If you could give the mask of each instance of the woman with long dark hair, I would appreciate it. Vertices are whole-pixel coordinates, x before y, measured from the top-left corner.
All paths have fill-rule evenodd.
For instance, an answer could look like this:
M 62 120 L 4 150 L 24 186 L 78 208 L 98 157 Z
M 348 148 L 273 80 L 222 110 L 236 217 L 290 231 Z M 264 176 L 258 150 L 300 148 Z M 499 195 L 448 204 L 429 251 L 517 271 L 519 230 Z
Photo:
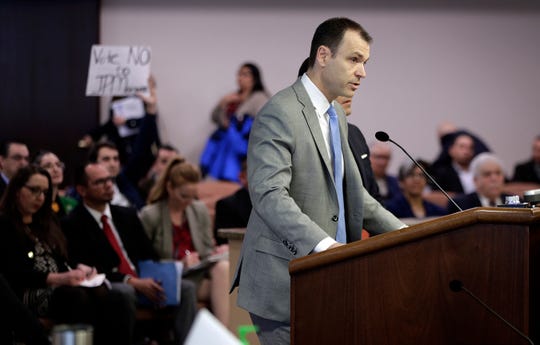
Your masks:
M 238 71 L 237 76 L 238 90 L 222 97 L 213 110 L 211 117 L 218 127 L 209 139 L 201 157 L 200 164 L 203 175 L 207 174 L 217 179 L 239 182 L 239 175 L 241 168 L 241 163 L 247 153 L 247 142 L 253 119 L 262 107 L 269 100 L 269 95 L 264 86 L 259 68 L 254 63 L 244 63 Z
M 242 120 L 244 116 L 249 116 L 254 117 L 260 109 L 266 102 L 270 98 L 263 84 L 261 74 L 259 69 L 255 64 L 247 62 L 240 67 L 237 74 L 237 80 L 238 90 L 222 97 L 219 102 L 212 111 L 212 121 L 216 123 L 218 127 L 224 129 L 228 128 L 232 118 L 235 117 L 239 120 Z
M 59 223 L 51 208 L 52 198 L 52 184 L 50 176 L 46 170 L 35 166 L 28 166 L 20 169 L 10 181 L 0 205 L 0 228 L 2 232 L 2 241 L 0 241 L 0 270 L 19 298 L 37 317 L 49 319 L 56 323 L 84 323 L 94 325 L 96 342 L 102 344 L 130 344 L 131 329 L 114 319 L 127 315 L 128 305 L 122 295 L 112 294 L 103 283 L 96 287 L 86 287 L 80 286 L 97 279 L 95 269 L 81 264 L 68 264 L 66 240 L 60 228 Z M 109 337 L 105 337 L 106 333 L 111 333 Z

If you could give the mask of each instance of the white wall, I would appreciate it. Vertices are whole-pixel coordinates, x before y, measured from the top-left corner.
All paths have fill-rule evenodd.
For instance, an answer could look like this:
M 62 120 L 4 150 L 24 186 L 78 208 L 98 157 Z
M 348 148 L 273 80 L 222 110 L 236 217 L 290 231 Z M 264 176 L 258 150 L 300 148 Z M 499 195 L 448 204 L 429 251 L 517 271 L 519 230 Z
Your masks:
M 508 174 L 516 162 L 529 158 L 532 137 L 540 134 L 540 94 L 538 90 L 540 51 L 540 11 L 500 11 L 453 9 L 433 9 L 367 8 L 342 6 L 338 9 L 318 8 L 308 10 L 281 6 L 267 7 L 183 6 L 162 1 L 158 7 L 151 3 L 134 5 L 122 0 L 103 0 L 101 16 L 101 44 L 151 45 L 153 53 L 152 70 L 157 79 L 162 137 L 176 145 L 192 162 L 197 162 L 206 140 L 214 128 L 209 118 L 210 111 L 221 96 L 236 89 L 235 75 L 240 63 L 254 60 L 261 68 L 266 86 L 273 93 L 291 84 L 295 79 L 299 65 L 307 55 L 313 32 L 320 22 L 332 16 L 347 16 L 361 23 L 374 38 L 371 57 L 367 69 L 368 75 L 354 100 L 351 122 L 360 126 L 369 142 L 377 130 L 385 130 L 415 156 L 430 160 L 438 153 L 436 126 L 445 119 L 479 134 L 505 162 Z M 395 148 L 391 169 L 394 173 L 406 156 Z

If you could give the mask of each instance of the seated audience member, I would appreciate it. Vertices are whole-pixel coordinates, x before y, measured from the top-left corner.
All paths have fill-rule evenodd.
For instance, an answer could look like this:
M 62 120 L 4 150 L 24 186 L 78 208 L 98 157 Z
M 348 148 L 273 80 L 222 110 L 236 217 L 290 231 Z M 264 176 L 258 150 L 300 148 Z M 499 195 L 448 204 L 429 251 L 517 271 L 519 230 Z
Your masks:
M 121 166 L 119 156 L 119 152 L 113 142 L 100 142 L 93 146 L 89 152 L 89 161 L 93 163 L 98 163 L 103 165 L 108 171 L 110 175 L 114 178 L 113 183 L 113 190 L 114 192 L 111 204 L 126 207 L 134 207 L 138 209 L 142 208 L 145 204 L 145 202 L 140 195 L 138 190 L 121 170 Z
M 432 165 L 431 169 L 433 177 L 446 192 L 461 194 L 472 193 L 475 189 L 472 170 L 470 168 L 470 164 L 475 155 L 473 138 L 467 134 L 458 134 L 454 139 L 448 151 L 451 160 L 441 163 Z
M 167 259 L 182 260 L 187 269 L 203 262 L 214 254 L 219 254 L 227 251 L 227 246 L 216 247 L 212 231 L 212 224 L 206 205 L 197 199 L 197 185 L 201 179 L 201 173 L 195 166 L 186 162 L 180 156 L 171 160 L 149 195 L 149 204 L 142 209 L 140 213 L 141 220 L 146 231 L 161 259 Z M 221 259 L 214 262 L 210 262 L 201 269 L 191 271 L 183 277 L 197 283 L 197 293 L 199 300 L 210 301 L 211 310 L 224 325 L 228 325 L 229 307 L 229 259 Z
M 540 135 L 534 139 L 532 147 L 532 156 L 530 160 L 516 165 L 514 171 L 514 173 L 512 181 L 517 182 L 528 182 L 540 184 Z
M 252 204 L 250 199 L 247 182 L 247 162 L 244 158 L 242 162 L 242 167 L 239 175 L 239 179 L 242 187 L 233 194 L 217 201 L 215 209 L 214 231 L 214 235 L 217 245 L 226 244 L 227 240 L 219 237 L 216 232 L 220 229 L 235 228 L 246 228 L 252 208 Z
M 169 144 L 162 144 L 158 149 L 157 155 L 153 165 L 147 173 L 146 176 L 139 180 L 138 185 L 139 190 L 144 200 L 147 199 L 150 191 L 170 160 L 178 155 L 179 155 L 179 151 L 173 146 Z
M 383 204 L 387 201 L 391 200 L 395 197 L 399 196 L 401 192 L 397 178 L 386 173 L 391 157 L 392 150 L 388 143 L 378 142 L 371 143 L 369 148 L 371 153 L 369 157 L 374 177 L 377 184 L 379 193 Z
M 1 273 L 0 275 L 0 305 L 3 305 L 0 309 L 0 344 L 14 344 L 14 339 L 24 342 L 27 345 L 50 345 L 47 334 L 36 315 L 30 312 L 27 306 L 22 303 Z
M 156 118 L 157 112 L 156 82 L 152 75 L 148 80 L 149 92 L 149 96 L 139 93 L 132 96 L 116 96 L 112 98 L 109 110 L 109 120 L 104 124 L 93 129 L 81 139 L 79 146 L 84 147 L 90 147 L 94 144 L 104 139 L 114 143 L 117 147 L 122 164 L 126 164 L 130 156 L 134 153 L 138 135 L 143 131 L 144 123 L 149 117 L 152 122 Z M 124 114 L 121 114 L 119 109 L 114 106 L 115 102 L 124 100 L 130 98 L 137 98 L 144 103 L 144 116 L 140 118 L 126 118 Z
M 486 207 L 492 207 L 504 203 L 506 195 L 502 193 L 504 185 L 505 178 L 503 170 L 503 165 L 499 158 L 493 154 L 487 152 L 478 155 L 471 161 L 470 168 L 474 178 L 474 183 L 476 191 L 468 194 L 455 197 L 454 200 L 463 210 L 481 206 Z M 452 213 L 458 211 L 454 205 L 449 202 L 447 207 L 448 213 Z
M 398 218 L 422 218 L 440 216 L 447 214 L 446 210 L 430 202 L 426 201 L 422 196 L 427 184 L 427 179 L 421 169 L 411 162 L 408 162 L 400 167 L 398 177 L 402 194 L 391 200 L 385 204 L 386 208 Z M 418 162 L 424 169 L 427 169 L 427 164 L 419 159 Z
M 363 185 L 371 196 L 381 203 L 383 201 L 379 191 L 379 187 L 374 175 L 371 162 L 371 154 L 363 134 L 358 127 L 348 122 L 348 142 L 361 175 Z M 346 116 L 350 115 L 350 104 L 352 99 L 340 96 L 335 100 L 343 106 Z
M 432 165 L 437 166 L 443 164 L 448 164 L 452 160 L 449 154 L 449 149 L 452 144 L 457 136 L 464 134 L 469 135 L 473 139 L 473 143 L 474 149 L 475 154 L 479 154 L 485 152 L 490 152 L 489 148 L 484 142 L 484 141 L 474 134 L 467 130 L 463 129 L 459 129 L 451 122 L 446 121 L 441 123 L 438 127 L 438 135 L 440 142 L 441 147 L 441 151 L 437 157 L 433 162 Z
M 27 166 L 29 162 L 29 151 L 27 145 L 19 141 L 12 140 L 12 141 L 4 141 L 0 147 L 0 200 L 10 180 L 20 168 Z
M 218 127 L 208 140 L 200 159 L 200 164 L 203 174 L 221 180 L 237 181 L 242 158 L 247 155 L 247 141 L 253 119 L 270 97 L 264 87 L 259 68 L 252 63 L 245 63 L 240 68 L 237 75 L 238 90 L 223 97 L 213 110 L 211 117 Z
M 66 241 L 59 224 L 51 209 L 52 196 L 51 179 L 46 170 L 33 166 L 20 168 L 11 180 L 6 192 L 5 197 L 0 205 L 0 226 L 3 238 L 0 244 L 0 272 L 4 275 L 19 298 L 37 317 L 50 319 L 55 322 L 71 324 L 82 323 L 94 325 L 96 344 L 131 344 L 130 336 L 133 325 L 132 320 L 126 313 L 129 307 L 128 301 L 120 294 L 110 291 L 104 284 L 92 288 L 80 287 L 85 280 L 94 278 L 97 272 L 95 268 L 81 264 L 76 265 L 71 261 L 72 270 L 68 265 Z
M 164 298 L 164 291 L 160 284 L 151 278 L 139 278 L 136 266 L 141 260 L 159 260 L 145 232 L 135 209 L 112 205 L 109 204 L 113 196 L 112 176 L 106 168 L 99 164 L 90 163 L 79 171 L 76 178 L 76 187 L 83 201 L 63 220 L 63 227 L 68 239 L 70 257 L 86 264 L 94 266 L 101 272 L 105 273 L 107 278 L 112 284 L 113 290 L 118 290 L 129 296 L 133 313 L 137 305 L 137 294 L 143 295 L 159 307 Z M 174 323 L 175 343 L 182 344 L 192 324 L 196 310 L 195 287 L 188 281 L 183 280 L 181 286 L 181 303 L 175 310 Z
M 51 178 L 52 186 L 52 211 L 60 218 L 61 218 L 68 214 L 77 204 L 77 199 L 64 195 L 60 195 L 60 188 L 64 178 L 64 170 L 65 166 L 63 162 L 59 160 L 58 156 L 50 151 L 42 150 L 35 156 L 33 163 L 48 171 Z

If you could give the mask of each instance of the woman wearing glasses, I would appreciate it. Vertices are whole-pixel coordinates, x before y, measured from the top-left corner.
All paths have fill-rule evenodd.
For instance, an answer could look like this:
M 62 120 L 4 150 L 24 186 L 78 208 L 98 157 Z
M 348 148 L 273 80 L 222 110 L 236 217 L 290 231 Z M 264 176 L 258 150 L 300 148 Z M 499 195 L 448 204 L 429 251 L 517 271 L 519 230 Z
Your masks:
M 0 241 L 0 272 L 4 276 L 20 299 L 37 317 L 49 319 L 56 323 L 85 323 L 94 325 L 96 344 L 129 344 L 130 329 L 117 320 L 128 313 L 129 303 L 119 294 L 114 294 L 98 282 L 96 287 L 82 287 L 81 285 L 97 279 L 95 269 L 81 264 L 67 264 L 66 241 L 58 222 L 51 209 L 52 196 L 51 179 L 47 171 L 37 166 L 28 166 L 20 169 L 10 181 L 0 205 L 0 228 L 2 232 L 2 241 Z M 104 336 L 110 333 L 111 337 Z
M 140 216 L 144 227 L 153 244 L 154 248 L 162 259 L 182 260 L 184 264 L 184 270 L 192 269 L 183 278 L 194 281 L 197 285 L 197 296 L 200 301 L 209 301 L 213 313 L 223 324 L 227 325 L 229 310 L 228 296 L 229 276 L 229 262 L 226 256 L 227 246 L 216 247 L 213 236 L 211 220 L 205 204 L 197 200 L 197 185 L 201 178 L 201 173 L 194 165 L 184 162 L 184 158 L 176 157 L 170 160 L 166 168 L 151 191 L 148 200 L 149 204 L 141 210 Z M 193 269 L 197 265 L 201 269 Z
M 395 197 L 385 203 L 385 207 L 398 218 L 413 218 L 420 219 L 428 217 L 432 217 L 441 216 L 447 214 L 446 210 L 424 199 L 423 194 L 427 185 L 427 180 L 421 169 L 411 162 L 407 162 L 400 167 L 398 175 L 399 185 L 403 193 Z M 424 169 L 428 170 L 428 164 L 420 159 L 419 163 Z
M 41 150 L 34 159 L 34 164 L 46 170 L 49 174 L 51 178 L 52 188 L 52 211 L 60 218 L 61 218 L 68 214 L 74 209 L 77 204 L 77 200 L 71 197 L 63 195 L 60 195 L 60 189 L 62 182 L 63 184 L 65 166 L 63 162 L 59 159 L 57 155 L 49 151 Z

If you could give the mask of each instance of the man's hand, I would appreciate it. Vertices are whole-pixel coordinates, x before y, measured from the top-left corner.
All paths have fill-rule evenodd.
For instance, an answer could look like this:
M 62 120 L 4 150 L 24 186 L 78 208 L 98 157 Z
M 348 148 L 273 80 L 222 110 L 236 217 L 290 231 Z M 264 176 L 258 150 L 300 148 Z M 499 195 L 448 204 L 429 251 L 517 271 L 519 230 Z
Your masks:
M 160 306 L 166 299 L 165 292 L 161 285 L 151 278 L 138 278 L 132 277 L 126 282 L 134 287 L 136 291 L 142 294 L 155 304 Z
M 333 244 L 327 249 L 329 249 L 336 248 L 344 245 L 343 243 L 337 242 Z

